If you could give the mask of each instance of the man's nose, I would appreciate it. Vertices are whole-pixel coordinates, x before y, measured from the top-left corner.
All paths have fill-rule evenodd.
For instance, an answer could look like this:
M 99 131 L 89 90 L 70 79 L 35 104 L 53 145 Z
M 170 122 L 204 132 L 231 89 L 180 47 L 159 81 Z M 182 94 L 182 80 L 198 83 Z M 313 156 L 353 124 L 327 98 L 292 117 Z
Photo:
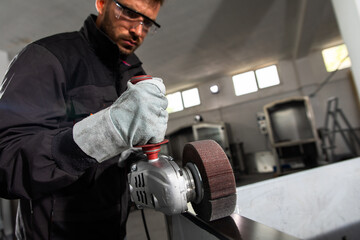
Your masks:
M 135 24 L 130 28 L 131 32 L 132 32 L 138 36 L 142 36 L 143 30 L 143 22 L 141 21 Z

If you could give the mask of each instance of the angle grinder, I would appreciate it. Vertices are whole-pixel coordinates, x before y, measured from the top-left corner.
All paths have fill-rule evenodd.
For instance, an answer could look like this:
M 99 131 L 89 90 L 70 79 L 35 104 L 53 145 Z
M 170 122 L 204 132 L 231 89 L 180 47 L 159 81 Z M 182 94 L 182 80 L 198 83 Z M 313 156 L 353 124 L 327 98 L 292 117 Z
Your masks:
M 167 215 L 172 215 L 182 213 L 188 210 L 188 203 L 190 202 L 196 214 L 205 221 L 211 221 L 231 215 L 234 211 L 236 203 L 236 186 L 233 171 L 229 161 L 225 153 L 219 144 L 212 140 L 206 140 L 191 142 L 186 144 L 183 150 L 182 166 L 178 166 L 171 156 L 163 155 L 159 155 L 161 145 L 169 142 L 165 139 L 162 143 L 150 144 L 139 146 L 147 156 L 147 160 L 140 160 L 132 164 L 130 173 L 128 175 L 131 198 L 139 209 L 146 208 L 151 208 L 161 212 Z M 140 81 L 153 78 L 147 75 L 132 77 L 131 82 L 135 84 Z

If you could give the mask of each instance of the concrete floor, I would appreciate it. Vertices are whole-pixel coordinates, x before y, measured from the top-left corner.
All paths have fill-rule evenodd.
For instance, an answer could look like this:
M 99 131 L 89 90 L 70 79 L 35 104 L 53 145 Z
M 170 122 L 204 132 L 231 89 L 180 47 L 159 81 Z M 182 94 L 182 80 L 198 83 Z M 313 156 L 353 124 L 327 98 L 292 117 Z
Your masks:
M 236 177 L 236 187 L 238 187 L 262 181 L 274 178 L 276 177 L 276 174 L 272 172 L 270 173 L 262 173 L 244 174 L 240 174 L 240 175 Z

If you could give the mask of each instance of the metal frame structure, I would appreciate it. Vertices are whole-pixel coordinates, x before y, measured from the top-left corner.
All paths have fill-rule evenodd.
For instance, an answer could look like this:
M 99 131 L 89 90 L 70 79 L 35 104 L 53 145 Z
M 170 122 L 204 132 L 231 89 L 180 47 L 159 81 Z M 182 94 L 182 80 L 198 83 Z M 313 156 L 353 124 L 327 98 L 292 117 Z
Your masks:
M 321 131 L 322 139 L 322 144 L 321 144 L 323 152 L 330 163 L 336 161 L 335 151 L 336 147 L 336 136 L 339 132 L 346 146 L 349 150 L 353 158 L 354 157 L 359 155 L 355 146 L 360 147 L 360 139 L 356 134 L 354 129 L 339 106 L 339 101 L 337 97 L 333 97 L 328 99 L 327 106 L 327 110 L 325 120 L 324 127 Z M 343 127 L 341 123 L 345 124 L 345 128 Z

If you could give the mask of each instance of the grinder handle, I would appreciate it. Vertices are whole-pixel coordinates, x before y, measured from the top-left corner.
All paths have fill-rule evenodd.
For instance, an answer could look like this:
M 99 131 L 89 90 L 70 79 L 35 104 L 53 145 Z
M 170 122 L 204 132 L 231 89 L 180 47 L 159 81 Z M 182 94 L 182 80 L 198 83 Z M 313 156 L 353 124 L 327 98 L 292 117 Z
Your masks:
M 130 80 L 131 83 L 134 84 L 135 84 L 141 81 L 148 80 L 152 79 L 152 76 L 150 75 L 140 75 L 138 76 L 133 76 Z

